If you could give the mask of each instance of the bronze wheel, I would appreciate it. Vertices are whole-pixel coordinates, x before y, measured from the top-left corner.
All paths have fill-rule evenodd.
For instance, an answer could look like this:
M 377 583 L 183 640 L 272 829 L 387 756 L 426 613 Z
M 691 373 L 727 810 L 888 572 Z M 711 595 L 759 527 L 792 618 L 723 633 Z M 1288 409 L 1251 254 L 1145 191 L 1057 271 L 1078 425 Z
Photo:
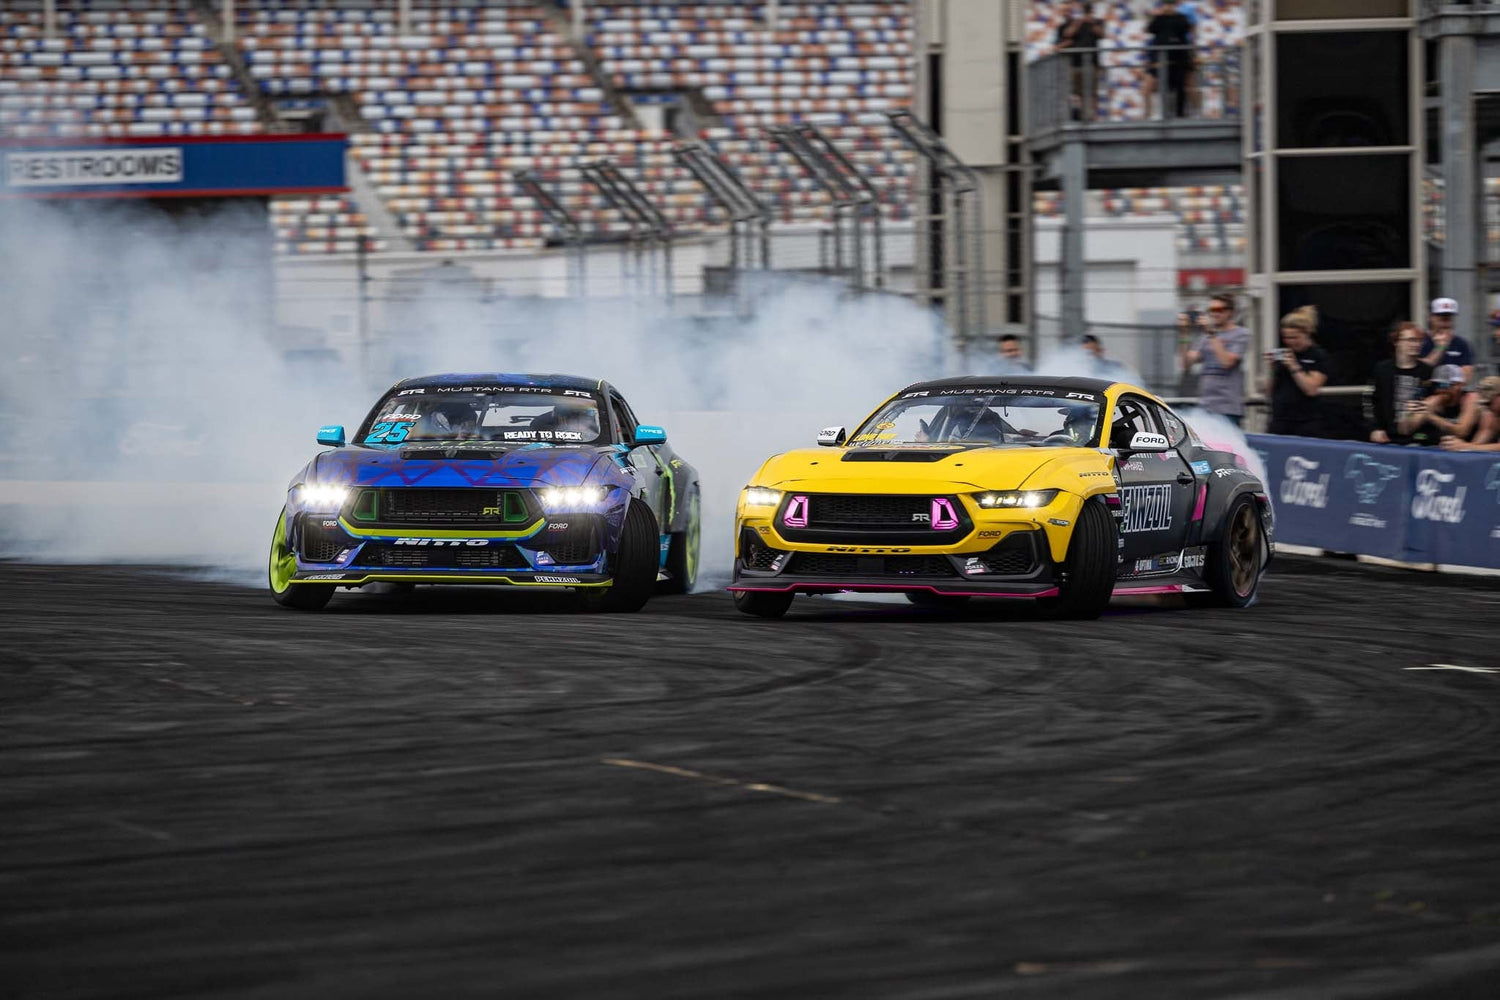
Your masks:
M 1239 506 L 1228 529 L 1227 545 L 1229 560 L 1230 582 L 1236 596 L 1242 599 L 1249 598 L 1254 592 L 1259 577 L 1261 553 L 1260 530 L 1252 504 L 1245 503 Z

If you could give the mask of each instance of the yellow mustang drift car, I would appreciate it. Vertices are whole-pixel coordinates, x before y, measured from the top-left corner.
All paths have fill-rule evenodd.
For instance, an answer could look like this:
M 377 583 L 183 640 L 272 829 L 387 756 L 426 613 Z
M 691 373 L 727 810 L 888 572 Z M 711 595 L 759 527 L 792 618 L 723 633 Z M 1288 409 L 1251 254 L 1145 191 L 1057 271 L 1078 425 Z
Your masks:
M 733 594 L 740 611 L 760 617 L 781 617 L 797 593 L 902 592 L 916 605 L 946 606 L 979 596 L 1038 599 L 1066 618 L 1098 618 L 1114 594 L 1184 593 L 1193 604 L 1251 605 L 1273 550 L 1274 515 L 1265 487 L 1236 454 L 1211 448 L 1161 400 L 1135 385 L 1084 378 L 971 376 L 914 384 L 889 399 L 849 436 L 841 426 L 823 430 L 817 448 L 780 454 L 766 461 L 738 499 Z

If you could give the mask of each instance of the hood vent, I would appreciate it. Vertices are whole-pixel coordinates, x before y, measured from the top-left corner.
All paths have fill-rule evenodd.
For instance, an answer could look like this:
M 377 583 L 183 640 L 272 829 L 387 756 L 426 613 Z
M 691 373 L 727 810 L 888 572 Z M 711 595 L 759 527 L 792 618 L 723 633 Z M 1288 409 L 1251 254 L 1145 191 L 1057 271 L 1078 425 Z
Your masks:
M 399 453 L 402 460 L 448 460 L 457 459 L 496 460 L 507 454 L 507 449 L 498 447 L 494 448 L 486 447 L 467 446 L 463 447 L 415 447 L 403 449 Z
M 959 453 L 965 449 L 941 450 L 848 449 L 841 460 L 847 462 L 935 462 Z

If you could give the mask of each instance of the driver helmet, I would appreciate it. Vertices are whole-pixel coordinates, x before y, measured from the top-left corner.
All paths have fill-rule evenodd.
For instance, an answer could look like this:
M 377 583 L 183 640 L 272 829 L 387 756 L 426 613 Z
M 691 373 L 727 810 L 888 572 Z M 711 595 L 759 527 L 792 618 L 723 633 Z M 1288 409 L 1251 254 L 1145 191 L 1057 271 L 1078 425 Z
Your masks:
M 1077 443 L 1082 444 L 1086 443 L 1092 435 L 1095 423 L 1095 415 L 1092 407 L 1081 406 L 1070 408 L 1066 415 L 1063 426 L 1063 433 Z
M 430 420 L 435 430 L 462 433 L 469 433 L 477 428 L 478 421 L 476 412 L 470 404 L 457 400 L 447 400 L 438 403 L 430 413 Z
M 946 405 L 944 436 L 950 440 L 971 439 L 995 439 L 998 435 L 998 423 L 983 397 L 966 395 Z
M 581 433 L 588 437 L 597 435 L 598 429 L 595 407 L 576 404 L 558 404 L 553 407 L 553 429 Z

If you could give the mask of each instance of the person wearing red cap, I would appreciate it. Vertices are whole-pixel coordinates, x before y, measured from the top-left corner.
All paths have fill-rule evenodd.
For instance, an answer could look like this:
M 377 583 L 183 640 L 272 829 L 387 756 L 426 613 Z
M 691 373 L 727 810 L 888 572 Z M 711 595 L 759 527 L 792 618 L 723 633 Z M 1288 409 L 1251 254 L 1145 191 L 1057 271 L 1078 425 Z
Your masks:
M 1420 349 L 1421 360 L 1435 368 L 1445 365 L 1455 365 L 1463 369 L 1465 382 L 1472 379 L 1474 371 L 1474 355 L 1471 347 L 1465 338 L 1454 333 L 1454 325 L 1459 309 L 1457 300 L 1446 297 L 1440 297 L 1432 300 L 1430 314 L 1429 334 Z

